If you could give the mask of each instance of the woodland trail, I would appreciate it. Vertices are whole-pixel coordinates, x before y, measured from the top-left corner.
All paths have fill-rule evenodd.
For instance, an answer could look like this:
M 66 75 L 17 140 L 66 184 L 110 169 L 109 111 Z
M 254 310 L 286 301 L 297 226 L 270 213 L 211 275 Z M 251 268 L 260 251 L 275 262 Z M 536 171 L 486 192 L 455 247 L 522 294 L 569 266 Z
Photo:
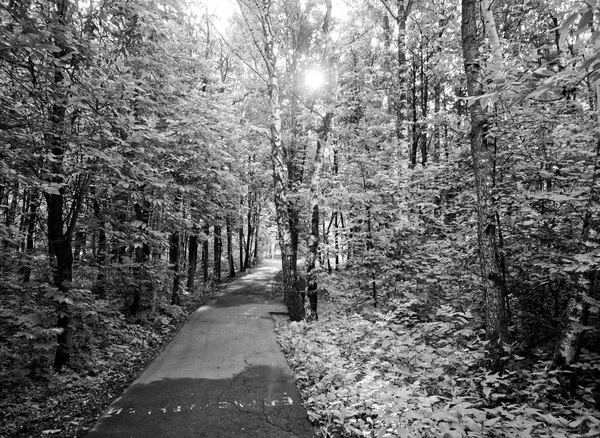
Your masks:
M 290 370 L 275 337 L 272 312 L 286 312 L 283 302 L 269 298 L 271 281 L 281 266 L 279 260 L 268 260 L 252 273 L 230 283 L 219 296 L 198 310 L 159 356 L 122 395 L 101 416 L 87 437 L 209 437 L 213 438 L 260 437 L 312 437 L 313 433 Z

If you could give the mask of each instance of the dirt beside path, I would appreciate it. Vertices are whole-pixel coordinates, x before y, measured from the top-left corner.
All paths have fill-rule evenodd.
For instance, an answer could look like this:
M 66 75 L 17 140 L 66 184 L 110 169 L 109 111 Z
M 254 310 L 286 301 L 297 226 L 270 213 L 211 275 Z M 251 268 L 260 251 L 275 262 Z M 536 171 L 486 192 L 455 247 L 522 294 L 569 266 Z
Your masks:
M 253 272 L 229 284 L 219 296 L 198 310 L 159 356 L 123 394 L 102 415 L 87 437 L 209 437 L 214 438 L 261 437 L 313 437 L 313 432 L 289 368 L 274 335 L 272 312 L 286 312 L 283 302 L 269 298 L 271 281 L 281 266 L 279 260 L 268 260 Z

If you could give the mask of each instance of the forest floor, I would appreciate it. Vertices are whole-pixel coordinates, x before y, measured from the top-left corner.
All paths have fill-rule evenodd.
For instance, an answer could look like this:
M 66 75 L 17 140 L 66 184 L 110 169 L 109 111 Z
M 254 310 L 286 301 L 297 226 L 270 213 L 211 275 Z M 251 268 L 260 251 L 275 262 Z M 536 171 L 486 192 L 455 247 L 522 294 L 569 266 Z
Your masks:
M 598 369 L 577 369 L 577 386 L 570 393 L 567 389 L 572 376 L 552 367 L 552 351 L 540 349 L 522 352 L 516 348 L 506 350 L 504 373 L 493 373 L 485 368 L 484 337 L 480 322 L 468 311 L 461 312 L 448 306 L 435 307 L 408 301 L 381 309 L 351 304 L 345 295 L 332 292 L 319 299 L 319 322 L 291 322 L 282 316 L 276 319 L 278 340 L 294 373 L 305 407 L 319 437 L 398 437 L 405 438 L 514 437 L 583 438 L 600 437 L 599 384 Z M 275 288 L 280 295 L 282 288 L 280 279 Z
M 538 349 L 527 352 L 507 349 L 505 373 L 499 374 L 485 370 L 484 338 L 474 317 L 467 311 L 462 312 L 449 307 L 427 308 L 410 301 L 383 309 L 375 309 L 364 306 L 359 310 L 333 293 L 320 298 L 319 322 L 290 322 L 285 316 L 276 316 L 277 337 L 292 370 L 310 419 L 321 437 L 556 437 L 583 438 L 600 437 L 600 414 L 597 401 L 599 383 L 597 369 L 578 369 L 578 384 L 571 393 L 564 389 L 571 376 L 551 367 L 551 351 Z M 7 350 L 0 351 L 0 438 L 42 437 L 83 437 L 104 410 L 122 392 L 159 353 L 198 307 L 212 297 L 211 292 L 194 297 L 188 294 L 182 307 L 166 306 L 154 317 L 139 318 L 123 317 L 111 319 L 93 341 L 78 346 L 88 349 L 86 366 L 77 366 L 77 362 L 59 374 L 51 371 L 49 364 L 37 365 L 35 369 L 15 369 L 16 358 Z M 281 297 L 281 284 L 275 281 L 272 294 Z
M 116 397 L 120 395 L 158 355 L 164 347 L 175 335 L 194 312 L 233 279 L 224 278 L 221 284 L 213 288 L 206 289 L 200 294 L 189 294 L 184 297 L 182 306 L 163 306 L 156 314 L 127 317 L 120 315 L 105 322 L 104 330 L 94 333 L 94 340 L 87 344 L 80 344 L 76 347 L 86 351 L 75 355 L 70 366 L 60 373 L 52 372 L 50 358 L 42 364 L 36 364 L 35 368 L 15 369 L 14 364 L 18 362 L 7 349 L 0 354 L 0 438 L 48 437 L 83 437 L 93 426 L 100 415 Z M 84 353 L 88 359 L 83 363 L 77 358 Z

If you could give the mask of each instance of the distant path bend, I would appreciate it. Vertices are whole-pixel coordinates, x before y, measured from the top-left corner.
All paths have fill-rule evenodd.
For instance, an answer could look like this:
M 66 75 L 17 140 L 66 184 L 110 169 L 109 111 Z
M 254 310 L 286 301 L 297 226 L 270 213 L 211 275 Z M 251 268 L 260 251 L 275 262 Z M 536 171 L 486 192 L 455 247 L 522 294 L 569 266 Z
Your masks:
M 271 312 L 287 312 L 282 301 L 270 299 L 270 284 L 281 266 L 280 260 L 267 260 L 253 272 L 227 285 L 222 293 L 197 311 L 157 358 L 124 393 L 101 416 L 86 438 L 111 437 L 137 437 L 141 438 L 194 437 L 228 438 L 247 437 L 267 438 L 312 437 L 313 433 L 291 372 L 276 340 Z

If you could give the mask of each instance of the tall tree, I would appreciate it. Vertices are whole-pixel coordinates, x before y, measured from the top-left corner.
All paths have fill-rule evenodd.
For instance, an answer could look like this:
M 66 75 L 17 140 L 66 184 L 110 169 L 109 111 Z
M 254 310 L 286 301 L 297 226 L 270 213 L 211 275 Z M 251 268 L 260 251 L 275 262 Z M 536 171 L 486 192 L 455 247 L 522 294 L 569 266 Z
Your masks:
M 479 256 L 484 298 L 486 335 L 489 342 L 487 347 L 492 367 L 500 368 L 503 354 L 503 346 L 508 340 L 508 324 L 505 306 L 506 300 L 506 287 L 500 263 L 497 240 L 496 206 L 493 199 L 494 179 L 494 146 L 488 131 L 489 122 L 483 107 L 476 103 L 470 106 L 471 129 L 469 134 L 474 171 L 475 184 L 477 196 L 477 229 Z M 477 24 L 480 18 L 479 14 L 480 6 L 478 0 L 462 0 L 461 35 L 468 96 L 477 98 L 483 94 L 484 79 L 480 52 L 481 40 Z
M 267 73 L 267 85 L 270 122 L 269 123 L 269 140 L 271 147 L 271 161 L 274 186 L 273 187 L 280 247 L 282 254 L 284 293 L 291 320 L 298 321 L 303 320 L 305 315 L 304 306 L 298 289 L 297 278 L 297 236 L 294 232 L 295 222 L 293 200 L 290 196 L 286 162 L 282 136 L 282 117 L 278 65 L 272 19 L 272 0 L 258 0 L 253 3 L 242 0 L 238 0 L 243 14 L 252 13 L 258 21 L 262 44 L 255 40 L 258 49 L 262 56 Z M 245 22 L 252 26 L 250 19 L 246 14 Z M 250 32 L 255 30 L 251 27 Z
M 396 24 L 397 31 L 396 38 L 396 94 L 394 98 L 394 104 L 396 116 L 396 133 L 398 144 L 398 150 L 404 148 L 407 137 L 406 133 L 407 119 L 407 101 L 408 79 L 407 81 L 408 69 L 406 40 L 407 38 L 407 21 L 413 4 L 413 0 L 397 0 L 394 6 L 392 0 L 381 0 L 385 8 L 393 18 Z
M 236 276 L 234 260 L 233 247 L 233 234 L 230 215 L 228 215 L 226 219 L 226 224 L 227 246 L 227 252 L 228 264 L 229 278 L 232 278 Z
M 317 130 L 317 139 L 314 163 L 314 167 L 310 189 L 310 202 L 311 216 L 310 232 L 307 246 L 309 251 L 307 257 L 307 294 L 309 298 L 311 313 L 311 317 L 318 319 L 318 287 L 316 271 L 316 264 L 318 257 L 320 238 L 319 234 L 320 220 L 319 200 L 320 192 L 320 183 L 323 161 L 323 154 L 329 139 L 334 112 L 333 108 L 335 97 L 335 90 L 337 86 L 337 68 L 335 60 L 332 33 L 332 0 L 325 0 L 326 11 L 324 16 L 322 28 L 324 43 L 324 48 L 322 64 L 325 70 L 324 96 L 323 103 L 325 107 L 325 114 L 321 117 L 320 124 Z

